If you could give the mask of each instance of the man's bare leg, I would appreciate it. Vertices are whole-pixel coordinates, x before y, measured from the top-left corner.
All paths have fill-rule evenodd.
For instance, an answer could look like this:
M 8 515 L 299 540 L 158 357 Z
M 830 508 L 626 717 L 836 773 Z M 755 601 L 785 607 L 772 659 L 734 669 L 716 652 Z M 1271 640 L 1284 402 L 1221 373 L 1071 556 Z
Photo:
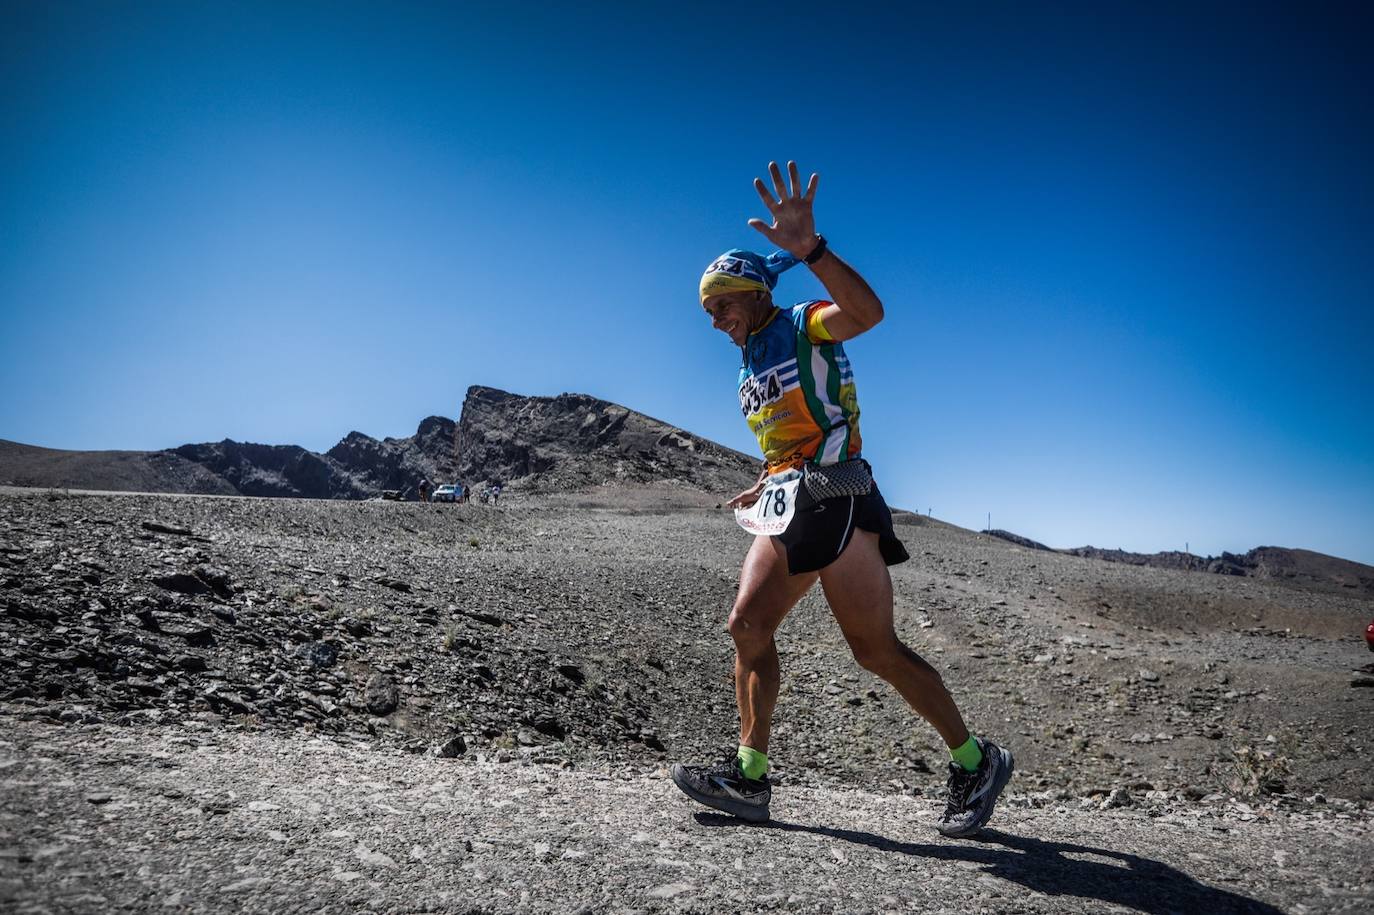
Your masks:
M 789 576 L 785 549 L 774 537 L 757 536 L 743 564 L 738 592 L 727 626 L 736 646 L 735 677 L 736 697 L 741 721 L 740 744 L 767 754 L 772 717 L 779 690 L 780 670 L 774 635 L 783 619 L 817 579 L 817 572 Z
M 901 642 L 894 633 L 892 583 L 878 546 L 879 535 L 859 530 L 839 558 L 820 573 L 822 585 L 835 618 L 860 664 L 896 687 L 914 710 L 934 726 L 951 750 L 951 757 L 961 756 L 976 748 L 979 762 L 950 762 L 949 801 L 936 829 L 947 837 L 965 838 L 975 835 L 991 816 L 997 800 L 1013 773 L 1014 763 L 1012 752 L 984 738 L 973 744 L 968 730 L 939 673 Z
M 839 558 L 820 572 L 820 578 L 828 603 L 857 661 L 865 668 L 893 685 L 914 710 L 933 725 L 950 748 L 958 747 L 968 740 L 969 732 L 955 703 L 936 670 L 897 638 L 893 622 L 893 599 L 891 578 L 878 547 L 879 535 L 863 530 L 856 530 L 850 543 Z
M 787 613 L 816 581 L 817 573 L 789 576 L 784 547 L 773 538 L 761 535 L 753 542 L 742 568 L 739 590 L 727 626 L 736 646 L 736 695 L 741 724 L 740 752 L 714 765 L 700 766 L 674 764 L 670 777 L 681 790 L 696 801 L 753 822 L 767 821 L 772 786 L 764 774 L 772 717 L 779 690 L 779 663 L 774 634 Z

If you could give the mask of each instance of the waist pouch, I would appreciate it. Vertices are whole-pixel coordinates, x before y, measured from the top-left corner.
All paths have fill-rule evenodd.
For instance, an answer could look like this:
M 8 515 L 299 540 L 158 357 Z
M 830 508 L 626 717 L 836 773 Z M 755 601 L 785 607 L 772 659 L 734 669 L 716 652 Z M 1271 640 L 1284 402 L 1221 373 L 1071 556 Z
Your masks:
M 834 498 L 869 495 L 875 488 L 870 466 L 861 458 L 823 466 L 808 463 L 803 466 L 802 485 L 810 496 L 817 501 Z

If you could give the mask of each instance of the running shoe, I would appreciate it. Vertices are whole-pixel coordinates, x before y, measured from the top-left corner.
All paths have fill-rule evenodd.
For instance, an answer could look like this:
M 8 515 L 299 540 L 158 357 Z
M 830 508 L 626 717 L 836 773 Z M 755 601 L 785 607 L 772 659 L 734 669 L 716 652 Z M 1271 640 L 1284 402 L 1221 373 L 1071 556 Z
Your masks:
M 966 838 L 975 835 L 990 818 L 997 800 L 1012 775 L 1014 762 L 1012 753 L 990 741 L 976 738 L 984 757 L 977 770 L 970 772 L 952 761 L 949 765 L 948 800 L 946 808 L 937 826 L 938 831 L 947 837 Z
M 760 779 L 749 779 L 743 773 L 734 750 L 719 763 L 703 766 L 673 765 L 671 771 L 672 780 L 685 794 L 702 804 L 731 814 L 751 822 L 763 822 L 769 820 L 769 804 L 771 797 L 771 785 L 766 775 Z

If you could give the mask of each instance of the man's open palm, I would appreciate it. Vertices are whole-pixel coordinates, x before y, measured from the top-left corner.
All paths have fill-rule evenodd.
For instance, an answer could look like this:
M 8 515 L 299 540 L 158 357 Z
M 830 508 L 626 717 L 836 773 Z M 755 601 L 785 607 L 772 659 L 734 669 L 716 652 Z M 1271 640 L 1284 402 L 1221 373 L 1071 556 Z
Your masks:
M 790 181 L 790 191 L 784 180 L 777 162 L 768 163 L 776 199 L 761 179 L 755 178 L 754 187 L 774 219 L 771 225 L 760 219 L 750 219 L 749 224 L 776 245 L 800 259 L 810 254 L 816 244 L 816 236 L 812 205 L 819 177 L 813 173 L 803 192 L 796 163 L 790 160 L 787 164 Z

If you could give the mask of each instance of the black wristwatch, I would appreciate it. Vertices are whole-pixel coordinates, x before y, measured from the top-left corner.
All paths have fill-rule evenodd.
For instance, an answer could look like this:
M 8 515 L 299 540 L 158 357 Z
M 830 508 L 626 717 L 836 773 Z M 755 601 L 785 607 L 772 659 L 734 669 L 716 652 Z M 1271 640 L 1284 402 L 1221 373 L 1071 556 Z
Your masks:
M 824 255 L 827 250 L 827 242 L 824 236 L 817 233 L 817 243 L 811 252 L 803 259 L 805 264 L 812 265 L 819 261 Z

